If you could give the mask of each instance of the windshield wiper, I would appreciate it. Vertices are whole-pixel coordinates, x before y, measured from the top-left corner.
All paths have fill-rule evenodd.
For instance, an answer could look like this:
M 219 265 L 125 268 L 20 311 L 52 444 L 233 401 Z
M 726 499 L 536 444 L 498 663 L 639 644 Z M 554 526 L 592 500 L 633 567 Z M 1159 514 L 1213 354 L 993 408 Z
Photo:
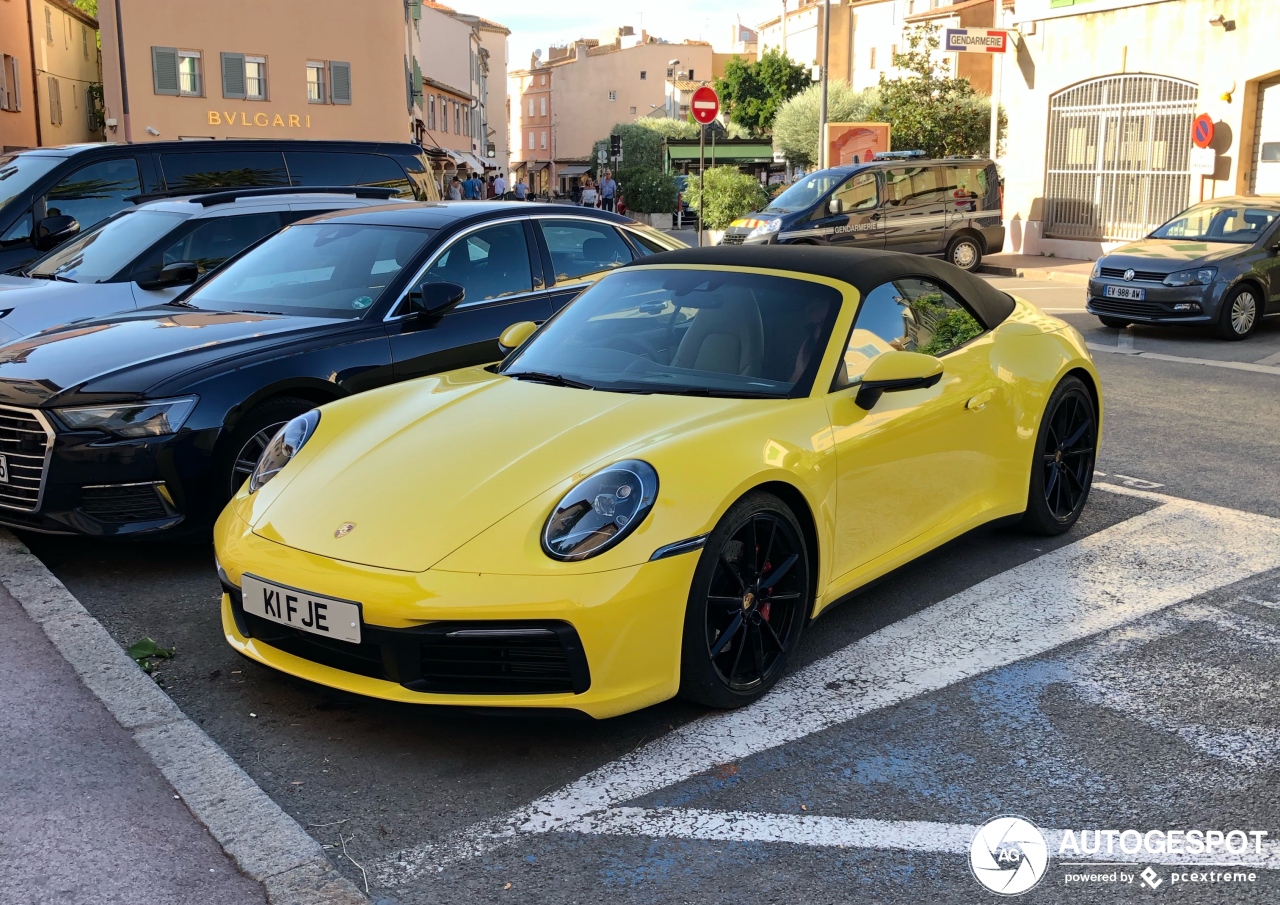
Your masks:
M 276 316 L 285 316 L 284 312 L 264 310 L 244 309 L 234 309 L 232 313 L 243 313 Z
M 516 372 L 504 372 L 506 376 L 516 379 L 520 379 L 560 386 L 579 389 L 591 390 L 595 389 L 594 385 L 568 378 L 563 375 L 533 371 L 518 371 Z
M 72 283 L 78 283 L 78 281 L 57 273 L 29 273 L 24 275 L 31 278 Z

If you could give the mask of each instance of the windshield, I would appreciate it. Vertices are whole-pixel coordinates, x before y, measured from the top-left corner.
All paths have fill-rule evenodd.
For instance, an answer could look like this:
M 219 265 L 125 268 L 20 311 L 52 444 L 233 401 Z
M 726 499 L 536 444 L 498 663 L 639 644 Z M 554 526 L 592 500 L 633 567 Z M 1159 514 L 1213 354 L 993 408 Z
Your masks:
M 831 287 L 801 279 L 731 271 L 674 269 L 623 270 L 603 278 L 557 315 L 519 354 L 505 362 L 501 370 L 509 376 L 610 391 L 749 397 L 785 398 L 808 393 L 841 303 L 841 294 Z
M 63 163 L 66 158 L 26 153 L 8 155 L 0 156 L 0 208 L 29 188 L 44 175 Z
M 1265 230 L 1280 215 L 1279 211 L 1262 208 L 1253 208 L 1237 203 L 1208 203 L 1190 208 L 1153 232 L 1150 237 L 1161 238 L 1244 244 L 1251 244 L 1257 241 Z
M 27 276 L 65 279 L 81 283 L 96 283 L 105 281 L 130 265 L 135 258 L 186 219 L 187 214 L 129 209 L 59 248 L 30 266 L 25 272 Z
M 765 211 L 786 212 L 793 212 L 807 209 L 815 204 L 834 187 L 848 178 L 848 172 L 839 172 L 827 170 L 818 172 L 805 177 L 791 186 L 770 202 Z
M 187 303 L 203 309 L 309 316 L 359 318 L 373 306 L 400 271 L 425 244 L 435 230 L 329 222 L 323 222 L 289 227 L 224 267 L 186 299 Z

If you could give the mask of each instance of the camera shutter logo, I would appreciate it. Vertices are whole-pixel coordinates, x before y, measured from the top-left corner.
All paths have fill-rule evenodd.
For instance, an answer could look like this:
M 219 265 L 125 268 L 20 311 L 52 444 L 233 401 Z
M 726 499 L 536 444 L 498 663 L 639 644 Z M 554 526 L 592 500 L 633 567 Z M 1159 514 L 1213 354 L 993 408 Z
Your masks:
M 1045 874 L 1048 862 L 1048 848 L 1044 836 L 1036 826 L 1026 819 L 1015 816 L 1001 816 L 989 820 L 980 827 L 971 844 L 970 855 L 971 869 L 976 880 L 987 889 L 1000 895 L 1015 896 L 1027 892 L 1038 884 Z

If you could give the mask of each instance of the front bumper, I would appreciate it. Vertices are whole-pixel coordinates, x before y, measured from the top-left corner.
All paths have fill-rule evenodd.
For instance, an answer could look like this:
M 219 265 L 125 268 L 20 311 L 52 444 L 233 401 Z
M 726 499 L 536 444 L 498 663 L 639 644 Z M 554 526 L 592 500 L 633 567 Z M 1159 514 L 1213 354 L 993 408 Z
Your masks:
M 1154 282 L 1134 282 L 1105 278 L 1090 278 L 1086 311 L 1097 316 L 1122 318 L 1136 323 L 1159 324 L 1200 324 L 1216 321 L 1220 304 L 1226 288 L 1224 283 L 1216 282 L 1207 286 L 1170 287 Z M 1145 290 L 1145 298 L 1141 300 L 1118 299 L 1105 297 L 1106 286 L 1137 288 Z
M 669 699 L 678 691 L 684 614 L 697 555 L 680 555 L 632 567 L 596 573 L 558 576 L 506 575 L 431 571 L 408 573 L 339 561 L 293 549 L 257 536 L 230 506 L 215 526 L 215 551 L 223 571 L 222 624 L 227 643 L 246 657 L 296 677 L 355 694 L 406 703 L 463 707 L 573 710 L 598 718 L 615 716 Z M 423 665 L 433 626 L 437 625 L 548 626 L 579 646 L 588 678 L 585 687 L 577 673 L 573 692 L 440 691 Z M 246 572 L 272 582 L 362 603 L 362 643 L 358 645 L 320 638 L 331 652 L 317 652 L 303 643 L 311 638 L 282 638 L 275 624 L 259 638 L 234 597 Z

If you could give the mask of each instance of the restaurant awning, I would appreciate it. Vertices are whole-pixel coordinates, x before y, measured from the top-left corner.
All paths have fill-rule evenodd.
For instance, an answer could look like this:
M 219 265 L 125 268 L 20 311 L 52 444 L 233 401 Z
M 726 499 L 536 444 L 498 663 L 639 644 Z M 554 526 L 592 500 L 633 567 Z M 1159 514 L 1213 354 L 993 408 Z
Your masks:
M 538 162 L 529 162 L 527 165 L 527 171 L 530 173 L 539 172 L 545 169 L 549 166 L 549 162 L 545 161 Z
M 773 147 L 767 143 L 732 144 L 727 143 L 717 143 L 714 147 L 714 160 L 716 164 L 767 163 L 773 162 Z M 671 160 L 690 161 L 698 161 L 700 152 L 696 142 L 691 145 L 679 146 L 669 144 L 668 153 Z M 713 145 L 708 141 L 705 150 L 705 158 L 709 167 L 713 161 Z
M 571 176 L 579 176 L 589 172 L 592 168 L 588 165 L 572 165 L 562 167 L 557 174 L 562 177 Z

